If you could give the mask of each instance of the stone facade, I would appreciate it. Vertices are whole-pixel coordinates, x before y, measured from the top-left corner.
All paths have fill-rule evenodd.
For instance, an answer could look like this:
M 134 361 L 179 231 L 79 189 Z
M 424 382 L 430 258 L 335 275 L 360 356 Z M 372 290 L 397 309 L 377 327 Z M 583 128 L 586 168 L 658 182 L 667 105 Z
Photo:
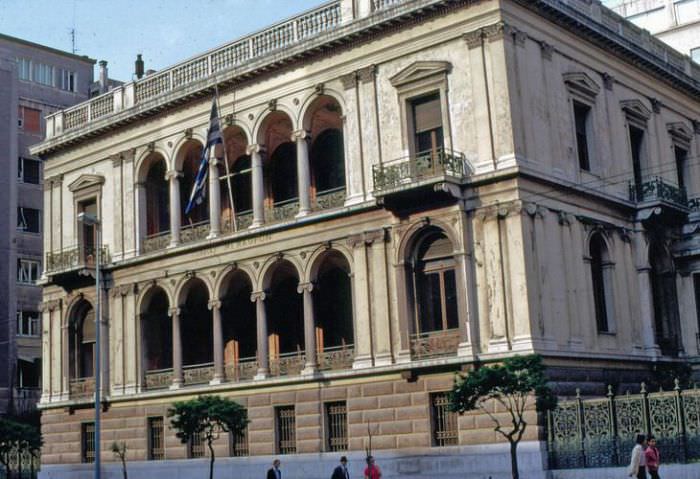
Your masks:
M 85 455 L 83 424 L 91 419 L 94 286 L 90 273 L 98 254 L 107 264 L 101 290 L 105 403 L 103 444 L 125 438 L 138 469 L 157 474 L 175 467 L 204 467 L 202 462 L 177 462 L 189 453 L 166 428 L 164 461 L 149 461 L 148 417 L 162 416 L 173 400 L 214 392 L 240 400 L 249 410 L 248 458 L 227 458 L 221 467 L 254 478 L 283 446 L 275 406 L 295 406 L 295 453 L 287 477 L 324 477 L 327 471 L 308 471 L 308 464 L 331 464 L 339 453 L 329 450 L 324 408 L 329 401 L 345 401 L 348 452 L 359 456 L 368 444 L 370 427 L 373 451 L 387 459 L 387 478 L 410 472 L 418 477 L 458 477 L 467 468 L 496 478 L 508 475 L 507 455 L 485 417 L 468 415 L 457 420 L 453 445 L 438 447 L 433 395 L 450 389 L 455 373 L 511 354 L 537 352 L 544 356 L 557 389 L 565 395 L 578 386 L 599 394 L 607 382 L 635 382 L 657 361 L 672 363 L 698 356 L 694 276 L 695 237 L 691 199 L 700 194 L 700 177 L 697 173 L 700 71 L 651 37 L 634 38 L 636 30 L 594 1 L 352 1 L 344 0 L 323 7 L 47 118 L 49 137 L 33 151 L 47 159 L 47 176 L 57 179 L 45 190 L 47 264 L 44 288 L 44 375 L 42 395 L 45 434 L 44 471 L 54 477 L 76 474 Z M 227 155 L 215 151 L 210 162 L 208 201 L 183 215 L 206 135 L 215 84 Z M 525 477 L 544 477 L 541 431 L 533 426 L 523 451 Z M 104 246 L 94 242 L 94 231 L 77 222 L 80 211 L 101 217 Z M 237 187 L 229 197 L 226 177 Z

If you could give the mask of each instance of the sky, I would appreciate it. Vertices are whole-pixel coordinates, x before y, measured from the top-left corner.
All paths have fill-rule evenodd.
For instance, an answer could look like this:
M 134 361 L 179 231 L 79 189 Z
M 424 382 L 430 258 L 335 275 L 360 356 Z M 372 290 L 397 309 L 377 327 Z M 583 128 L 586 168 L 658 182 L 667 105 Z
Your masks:
M 142 53 L 146 69 L 159 70 L 324 3 L 324 0 L 0 0 L 0 33 L 71 52 L 72 48 L 71 30 L 75 29 L 76 54 L 86 55 L 96 60 L 108 60 L 109 77 L 126 82 L 132 80 L 136 53 Z

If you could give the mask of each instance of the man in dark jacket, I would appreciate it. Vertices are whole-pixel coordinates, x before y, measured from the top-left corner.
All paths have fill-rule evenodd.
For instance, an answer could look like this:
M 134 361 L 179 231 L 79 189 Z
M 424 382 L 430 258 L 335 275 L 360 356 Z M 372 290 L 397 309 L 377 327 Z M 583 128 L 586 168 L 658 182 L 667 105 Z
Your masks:
M 280 460 L 276 458 L 273 462 L 273 467 L 268 470 L 266 479 L 282 479 L 282 475 L 280 469 L 279 470 L 280 464 Z
M 340 464 L 334 470 L 331 479 L 350 479 L 349 473 L 347 469 L 347 459 L 344 455 L 340 459 Z

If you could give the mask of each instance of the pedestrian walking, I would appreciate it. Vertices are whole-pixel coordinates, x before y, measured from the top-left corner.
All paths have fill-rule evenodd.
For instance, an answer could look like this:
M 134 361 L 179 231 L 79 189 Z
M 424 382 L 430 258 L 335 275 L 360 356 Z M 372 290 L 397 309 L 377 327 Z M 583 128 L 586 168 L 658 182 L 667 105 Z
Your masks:
M 636 439 L 636 443 L 631 454 L 631 460 L 628 471 L 630 477 L 634 476 L 638 479 L 646 479 L 646 463 L 644 451 L 644 448 L 646 444 L 646 438 L 644 434 L 637 434 Z
M 267 475 L 266 479 L 282 479 L 282 474 L 280 468 L 280 460 L 276 458 L 273 462 L 272 467 L 267 471 Z
M 647 436 L 647 447 L 644 452 L 647 470 L 652 479 L 660 479 L 658 472 L 660 464 L 660 456 L 658 448 L 656 446 L 656 438 L 652 435 Z
M 370 455 L 366 458 L 367 463 L 367 467 L 364 472 L 364 479 L 380 479 L 382 474 L 378 466 L 375 465 L 374 457 Z
M 347 467 L 347 459 L 345 455 L 340 458 L 340 464 L 334 470 L 331 479 L 350 479 L 349 473 Z

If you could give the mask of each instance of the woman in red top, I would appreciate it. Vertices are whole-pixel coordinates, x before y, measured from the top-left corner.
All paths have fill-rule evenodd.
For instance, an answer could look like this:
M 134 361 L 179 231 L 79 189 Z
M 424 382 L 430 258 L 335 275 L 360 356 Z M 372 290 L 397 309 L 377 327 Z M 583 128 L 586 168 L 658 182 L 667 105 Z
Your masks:
M 645 457 L 646 461 L 646 466 L 649 473 L 652 479 L 660 479 L 658 472 L 659 467 L 660 463 L 660 457 L 659 452 L 656 446 L 656 441 L 654 435 L 649 435 L 647 439 L 648 445 L 644 452 Z
M 364 472 L 364 479 L 381 479 L 381 472 L 379 468 L 374 464 L 374 460 L 373 456 L 368 456 L 366 461 L 368 465 Z

